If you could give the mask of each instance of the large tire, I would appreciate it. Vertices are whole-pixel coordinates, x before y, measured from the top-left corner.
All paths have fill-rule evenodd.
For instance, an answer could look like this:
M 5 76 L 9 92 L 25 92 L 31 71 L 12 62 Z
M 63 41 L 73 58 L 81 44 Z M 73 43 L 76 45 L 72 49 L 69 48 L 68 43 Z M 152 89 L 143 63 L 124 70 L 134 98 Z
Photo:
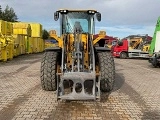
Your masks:
M 125 59 L 127 58 L 127 53 L 125 52 L 121 52 L 120 54 L 120 58 Z
M 155 57 L 152 62 L 153 67 L 157 68 L 158 66 L 158 64 Z
M 43 90 L 50 91 L 55 91 L 57 87 L 56 80 L 57 64 L 58 53 L 54 51 L 48 51 L 44 53 L 43 58 L 41 64 L 41 85 Z
M 98 53 L 99 62 L 100 72 L 100 79 L 101 77 L 100 84 L 100 88 L 102 92 L 109 92 L 113 89 L 115 78 L 115 65 L 114 60 L 110 52 L 100 52 L 102 53 Z

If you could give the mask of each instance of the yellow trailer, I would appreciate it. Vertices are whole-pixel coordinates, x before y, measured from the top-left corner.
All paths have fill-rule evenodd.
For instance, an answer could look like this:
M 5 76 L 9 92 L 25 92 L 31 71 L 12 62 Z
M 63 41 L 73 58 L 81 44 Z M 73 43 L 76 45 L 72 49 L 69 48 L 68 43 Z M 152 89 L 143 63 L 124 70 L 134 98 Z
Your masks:
M 33 47 L 33 53 L 38 53 L 39 51 L 39 38 L 36 37 L 32 37 Z
M 13 33 L 13 24 L 10 22 L 5 21 L 6 29 L 6 31 L 5 35 L 7 35 L 11 36 Z
M 29 24 L 31 28 L 31 35 L 30 36 L 32 37 L 26 37 L 26 47 L 27 47 L 26 49 L 27 53 L 30 53 L 28 54 L 32 53 L 36 53 L 40 52 L 44 50 L 45 49 L 41 47 L 42 45 L 40 44 L 45 44 L 41 41 L 42 33 L 42 25 L 39 23 L 33 23 L 29 22 L 25 24 Z
M 37 53 L 43 51 L 44 50 L 43 46 L 44 44 L 42 40 L 42 25 L 39 23 L 29 23 L 31 26 L 31 34 L 33 46 L 33 53 Z
M 1 36 L 0 39 L 1 44 L 1 48 L 0 52 L 1 50 L 0 55 L 0 60 L 5 61 L 14 59 L 13 58 L 13 45 L 12 40 L 8 37 Z
M 12 26 L 11 22 L 7 22 L 7 21 L 0 20 L 0 38 L 1 46 L 0 50 L 1 48 L 0 55 L 0 60 L 5 61 L 13 59 L 13 37 L 11 36 L 12 32 Z
M 6 35 L 6 29 L 7 25 L 6 27 L 6 22 L 2 20 L 0 20 L 0 33 L 4 35 L 5 33 Z
M 28 42 L 27 38 L 31 36 L 31 28 L 30 24 L 22 22 L 15 22 L 17 23 L 13 23 L 13 34 L 16 40 L 15 46 L 16 46 L 15 50 L 13 51 L 18 52 L 14 54 L 18 55 L 28 53 L 28 49 L 30 49 L 25 47 L 29 46 L 26 44 L 28 43 L 27 40 Z
M 25 36 L 24 35 L 16 34 L 18 35 L 13 35 L 14 39 L 14 56 L 19 56 L 17 55 L 25 54 L 26 53 L 26 49 Z
M 37 37 L 41 38 L 42 36 L 42 25 L 38 23 L 29 23 L 31 26 L 31 31 L 32 29 L 31 33 L 31 37 Z
M 31 37 L 29 37 L 25 36 L 26 48 L 26 53 L 29 54 L 33 53 L 33 46 L 34 46 L 33 42 L 33 38 Z
M 13 23 L 13 34 L 17 34 L 15 35 L 19 34 L 27 36 L 29 36 L 30 38 L 31 34 L 31 28 L 30 24 L 22 22 L 15 22 L 17 23 Z

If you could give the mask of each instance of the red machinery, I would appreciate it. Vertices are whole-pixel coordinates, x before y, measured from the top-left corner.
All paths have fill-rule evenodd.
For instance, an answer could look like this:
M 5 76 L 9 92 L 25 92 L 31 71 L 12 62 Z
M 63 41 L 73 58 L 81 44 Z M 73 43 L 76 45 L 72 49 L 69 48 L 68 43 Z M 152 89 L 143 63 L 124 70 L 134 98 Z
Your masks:
M 147 35 L 143 36 L 141 35 L 133 35 L 129 36 L 119 41 L 118 41 L 116 45 L 112 46 L 111 51 L 113 56 L 116 57 L 125 58 L 130 57 L 128 58 L 138 57 L 145 58 L 149 58 L 149 54 L 148 52 L 150 45 L 150 44 L 152 37 L 151 37 Z
M 110 36 L 105 36 L 105 37 L 100 40 L 99 39 L 98 46 L 102 47 L 106 47 L 111 48 L 113 44 L 113 41 L 117 41 L 117 38 Z M 98 34 L 97 34 L 93 36 L 94 39 L 98 37 Z

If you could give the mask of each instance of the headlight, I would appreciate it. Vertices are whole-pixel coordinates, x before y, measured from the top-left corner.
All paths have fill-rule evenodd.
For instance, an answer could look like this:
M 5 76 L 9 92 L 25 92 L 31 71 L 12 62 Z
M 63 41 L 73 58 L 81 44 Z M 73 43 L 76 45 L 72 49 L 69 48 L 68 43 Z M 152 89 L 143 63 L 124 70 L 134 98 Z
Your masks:
M 94 14 L 95 12 L 96 11 L 89 10 L 88 13 L 90 14 Z

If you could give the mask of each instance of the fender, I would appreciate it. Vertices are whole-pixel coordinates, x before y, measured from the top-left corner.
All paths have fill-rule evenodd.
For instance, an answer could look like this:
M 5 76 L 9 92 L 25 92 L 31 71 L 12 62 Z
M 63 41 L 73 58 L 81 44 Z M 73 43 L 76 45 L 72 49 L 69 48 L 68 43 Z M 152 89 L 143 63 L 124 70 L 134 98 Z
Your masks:
M 45 51 L 61 51 L 61 48 L 59 47 L 48 47 L 50 48 L 46 48 Z
M 96 52 L 103 52 L 107 51 L 110 52 L 112 50 L 110 48 L 104 47 L 94 47 Z

